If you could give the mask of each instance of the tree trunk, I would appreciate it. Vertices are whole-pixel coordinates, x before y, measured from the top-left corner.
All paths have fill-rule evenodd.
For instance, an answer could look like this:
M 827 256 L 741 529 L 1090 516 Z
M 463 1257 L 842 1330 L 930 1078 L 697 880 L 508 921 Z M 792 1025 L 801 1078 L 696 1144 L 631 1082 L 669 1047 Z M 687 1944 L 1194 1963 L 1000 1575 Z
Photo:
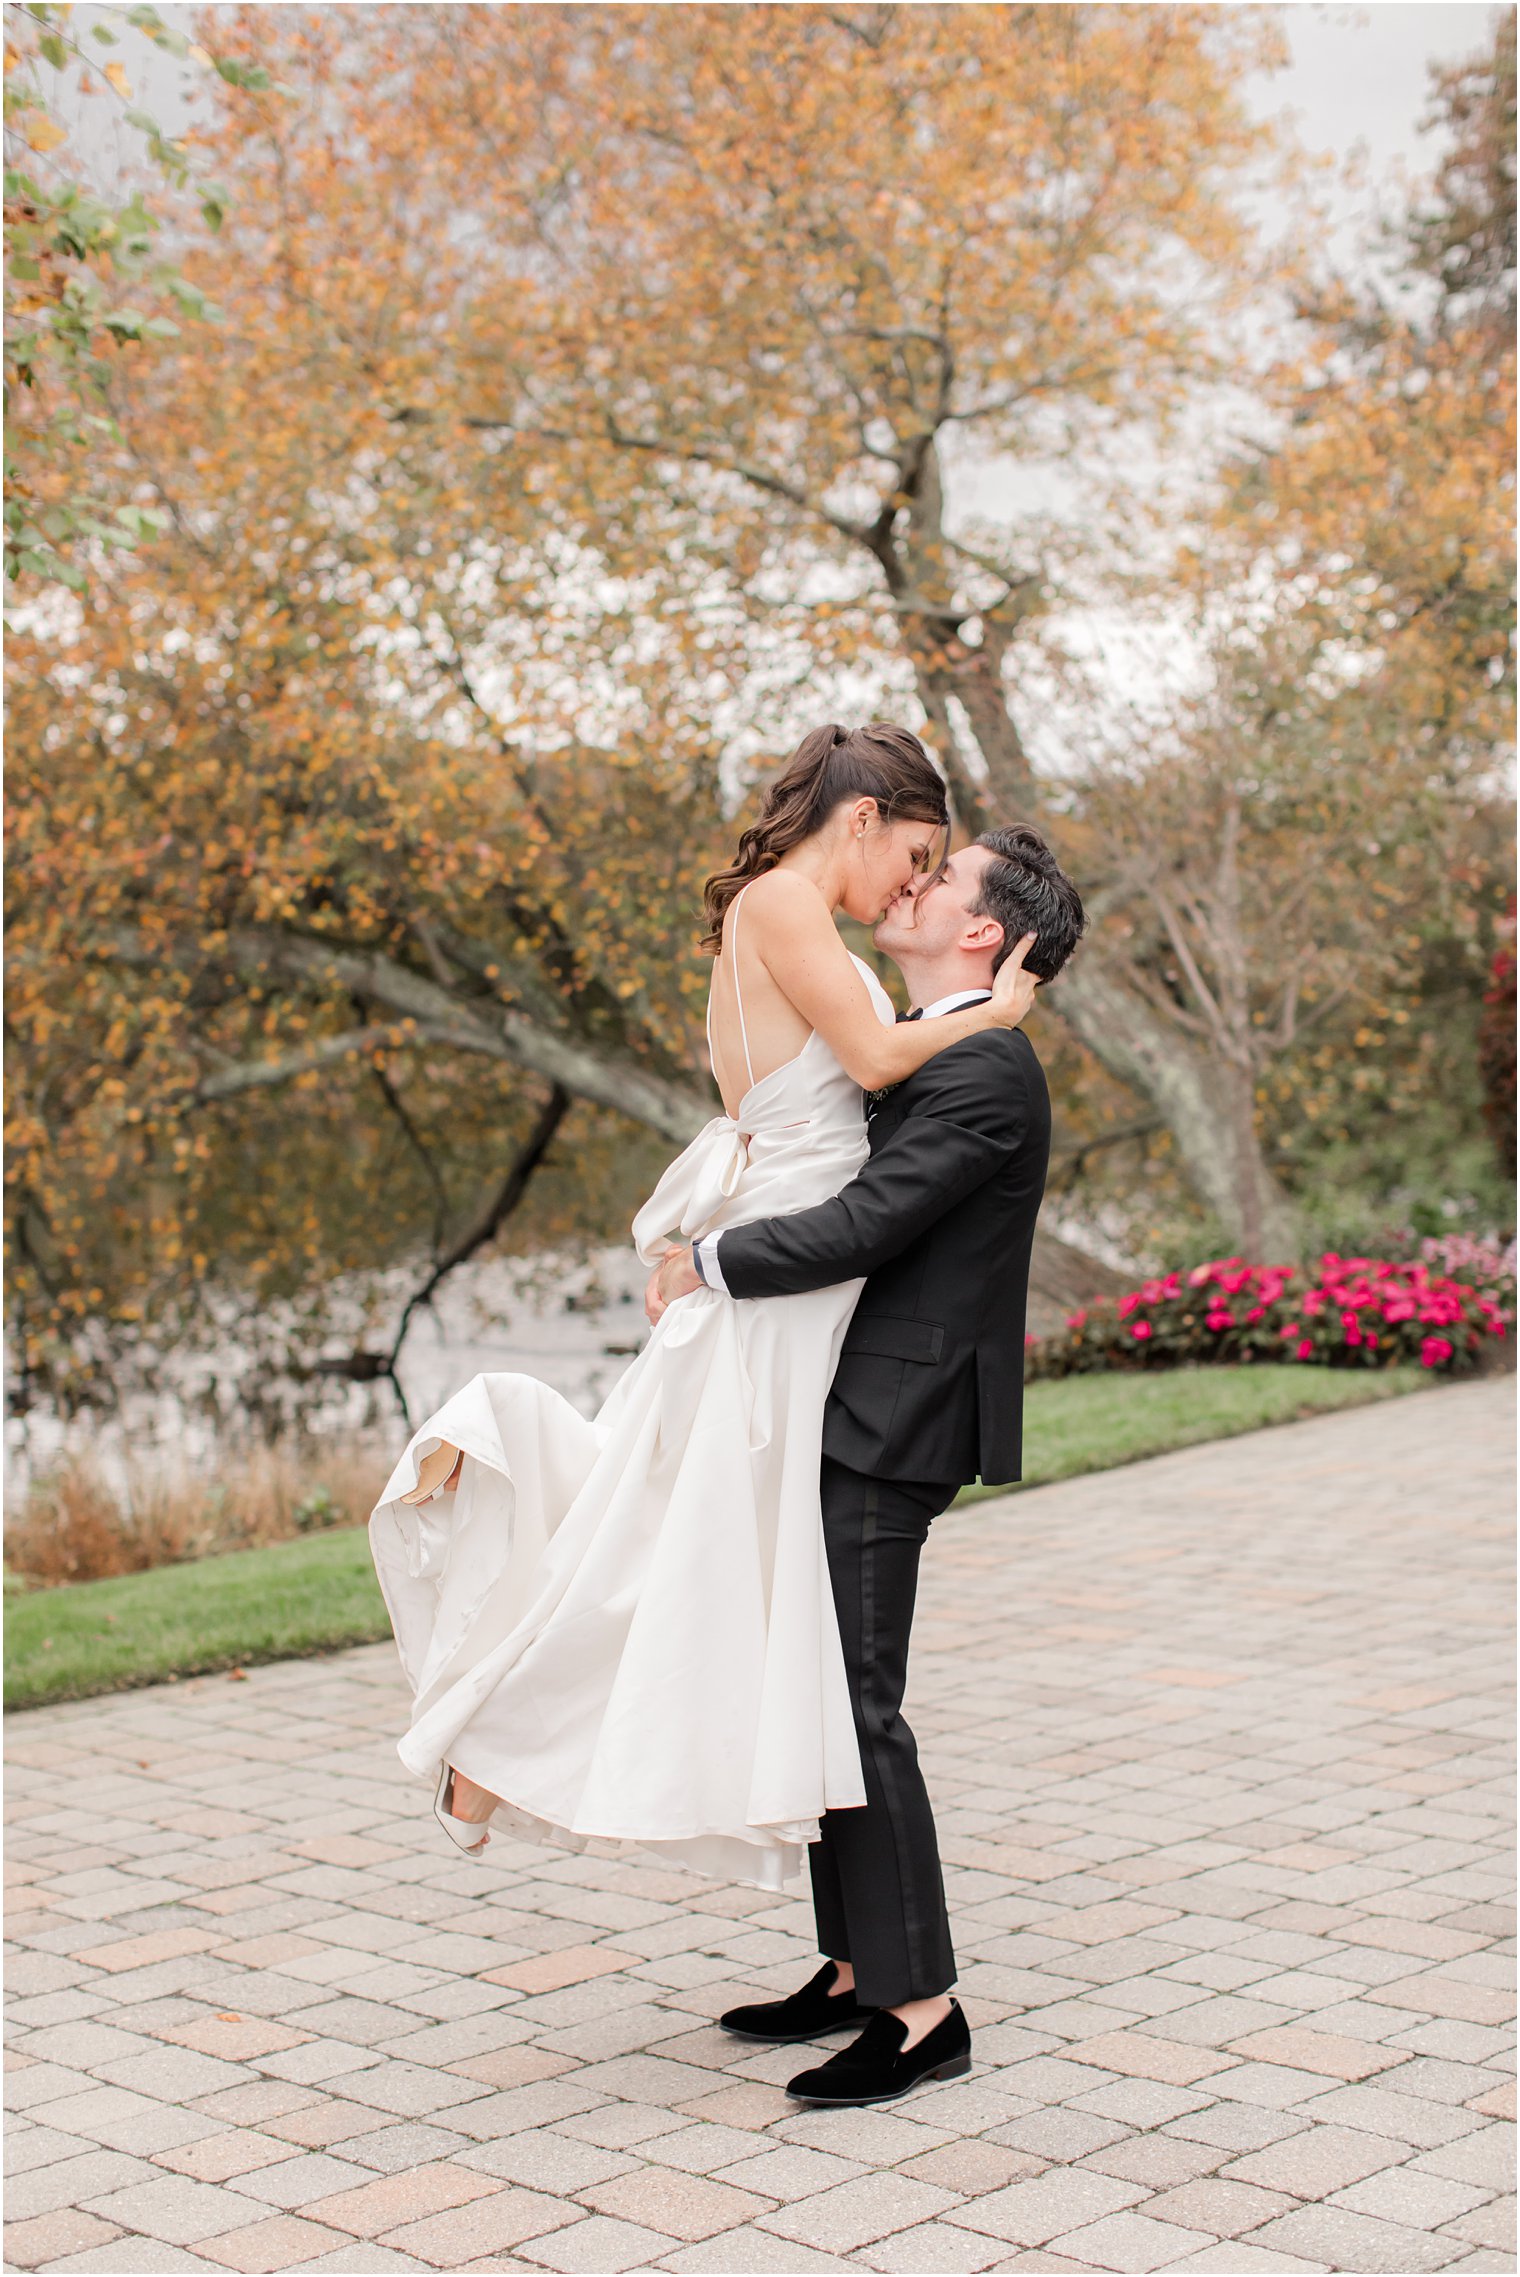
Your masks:
M 1253 1258 L 1295 1259 L 1298 1238 L 1291 1206 L 1269 1170 L 1255 1129 L 1253 1088 L 1249 1076 L 1231 1063 L 1201 1054 L 1117 976 L 1094 944 L 1085 947 L 1051 992 L 1050 1002 L 1109 1072 L 1138 1092 L 1170 1128 L 1189 1184 L 1231 1239 Z M 940 733 L 942 755 L 957 818 L 973 834 L 1001 822 L 1040 820 L 1040 789 L 1006 699 L 1002 667 L 1024 604 L 1014 599 L 1013 622 L 993 609 L 982 615 L 982 640 L 973 648 L 960 637 L 968 612 L 955 609 L 945 567 L 955 556 L 945 543 L 938 453 L 931 439 L 904 472 L 907 528 L 878 526 L 873 548 L 902 610 L 904 633 L 924 709 Z M 985 782 L 978 782 L 958 752 L 948 707 L 951 696 L 959 700 L 985 766 Z
M 1254 1089 L 1248 1073 L 1213 1057 L 1206 1058 L 1167 1028 L 1149 1004 L 1114 978 L 1099 958 L 1086 951 L 1051 987 L 1050 1002 L 1109 1071 L 1150 1101 L 1171 1132 L 1191 1185 L 1226 1233 L 1254 1261 L 1292 1262 L 1298 1254 L 1298 1237 L 1292 1209 L 1266 1165 L 1254 1127 Z

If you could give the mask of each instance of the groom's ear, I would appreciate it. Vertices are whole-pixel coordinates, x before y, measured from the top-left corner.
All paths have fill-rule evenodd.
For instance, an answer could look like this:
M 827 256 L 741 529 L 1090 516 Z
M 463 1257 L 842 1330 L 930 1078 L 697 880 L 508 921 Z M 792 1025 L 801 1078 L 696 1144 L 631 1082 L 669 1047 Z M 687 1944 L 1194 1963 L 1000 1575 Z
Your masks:
M 969 950 L 980 952 L 990 951 L 995 957 L 1005 943 L 1005 927 L 989 913 L 983 912 L 970 917 L 968 921 L 968 931 L 963 944 Z

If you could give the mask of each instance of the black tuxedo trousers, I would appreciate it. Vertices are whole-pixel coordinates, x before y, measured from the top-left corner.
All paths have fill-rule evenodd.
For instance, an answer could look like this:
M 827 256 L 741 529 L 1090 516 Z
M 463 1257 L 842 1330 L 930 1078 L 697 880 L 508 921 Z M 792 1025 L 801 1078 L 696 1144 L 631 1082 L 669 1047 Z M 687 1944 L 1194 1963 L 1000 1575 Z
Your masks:
M 824 1417 L 822 1503 L 827 1552 L 855 1710 L 868 1807 L 825 1815 L 810 1859 L 821 1950 L 853 1964 L 862 2000 L 886 2007 L 946 1991 L 955 1977 L 934 1828 L 912 1736 L 901 1715 L 919 1556 L 931 1523 L 964 1481 L 1011 1482 L 1020 1476 L 1023 1345 L 1030 1256 L 1048 1156 L 1051 1111 L 1043 1072 L 1024 1032 L 995 1031 L 955 1043 L 877 1103 L 870 1119 L 870 1160 L 836 1198 L 800 1212 L 723 1230 L 717 1251 L 725 1283 L 734 1299 L 766 1298 L 863 1276 L 865 1285 L 844 1340 Z
M 825 1812 L 809 1861 L 820 1952 L 853 1965 L 859 2000 L 879 2008 L 948 1991 L 956 1976 L 934 1822 L 912 1732 L 901 1715 L 920 1556 L 932 1521 L 954 1498 L 960 1484 L 873 1478 L 825 1458 L 822 1469 L 823 1526 L 839 1629 L 853 1701 L 866 1793 L 866 1808 Z

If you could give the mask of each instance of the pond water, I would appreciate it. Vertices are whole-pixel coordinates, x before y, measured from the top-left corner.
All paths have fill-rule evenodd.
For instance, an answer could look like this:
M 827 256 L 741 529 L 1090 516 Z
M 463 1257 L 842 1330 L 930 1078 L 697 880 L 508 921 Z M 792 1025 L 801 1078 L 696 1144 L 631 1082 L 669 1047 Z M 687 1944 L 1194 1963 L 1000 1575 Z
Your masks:
M 647 1273 L 630 1248 L 618 1246 L 580 1258 L 488 1259 L 459 1268 L 411 1323 L 398 1370 L 411 1419 L 409 1427 L 389 1383 L 325 1387 L 307 1423 L 316 1435 L 398 1451 L 417 1423 L 476 1372 L 526 1372 L 555 1387 L 584 1414 L 594 1413 L 649 1333 L 641 1305 Z M 166 1353 L 150 1384 L 124 1397 L 119 1412 L 62 1418 L 42 1406 L 6 1421 L 6 1468 L 9 1493 L 23 1495 L 32 1479 L 64 1457 L 88 1453 L 118 1487 L 133 1468 L 162 1460 L 189 1472 L 214 1464 L 218 1450 L 245 1433 L 251 1413 L 294 1409 L 296 1394 L 282 1400 L 263 1356 L 231 1336 L 213 1349 Z M 337 1310 L 348 1314 L 327 1347 L 335 1358 L 359 1342 L 371 1350 L 388 1347 L 387 1320 L 393 1323 L 416 1281 L 399 1274 L 367 1305 L 338 1291 Z M 366 1311 L 374 1324 L 362 1333 Z

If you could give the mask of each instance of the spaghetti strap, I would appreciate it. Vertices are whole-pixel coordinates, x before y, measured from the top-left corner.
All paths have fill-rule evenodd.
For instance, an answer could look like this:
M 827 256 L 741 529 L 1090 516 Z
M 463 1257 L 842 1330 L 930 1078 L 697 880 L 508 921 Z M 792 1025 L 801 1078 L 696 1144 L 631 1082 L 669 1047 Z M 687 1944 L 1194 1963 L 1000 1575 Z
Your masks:
M 735 898 L 731 909 L 732 925 L 728 946 L 733 952 L 733 975 L 735 995 L 748 1078 L 751 1091 L 755 1086 L 755 1078 L 748 1040 L 739 974 L 739 963 L 737 951 L 738 914 L 744 895 L 748 889 L 747 883 Z M 711 1006 L 711 991 L 709 997 L 709 1019 Z

